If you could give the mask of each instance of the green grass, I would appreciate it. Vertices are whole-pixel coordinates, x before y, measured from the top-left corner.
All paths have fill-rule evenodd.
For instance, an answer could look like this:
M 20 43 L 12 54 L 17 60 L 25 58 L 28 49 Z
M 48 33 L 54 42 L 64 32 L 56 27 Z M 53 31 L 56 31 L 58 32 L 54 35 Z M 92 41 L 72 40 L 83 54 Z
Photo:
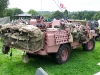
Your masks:
M 68 62 L 64 64 L 60 65 L 55 64 L 53 60 L 54 59 L 52 59 L 49 57 L 43 57 L 43 56 L 31 59 L 30 59 L 29 63 L 26 64 L 22 62 L 22 57 L 21 57 L 23 53 L 21 50 L 17 50 L 15 49 L 13 50 L 13 54 L 11 58 L 9 54 L 5 55 L 1 53 L 3 52 L 0 51 L 0 75 L 34 75 L 37 69 L 37 68 L 42 67 L 48 74 L 49 75 L 92 75 L 100 71 L 100 66 L 99 66 L 96 64 L 100 62 L 100 42 L 96 42 L 96 46 L 94 50 L 94 51 L 87 52 L 82 50 L 82 47 L 80 47 L 76 49 L 71 51 L 71 54 Z M 1 46 L 2 46 L 0 42 L 0 50 L 1 50 Z

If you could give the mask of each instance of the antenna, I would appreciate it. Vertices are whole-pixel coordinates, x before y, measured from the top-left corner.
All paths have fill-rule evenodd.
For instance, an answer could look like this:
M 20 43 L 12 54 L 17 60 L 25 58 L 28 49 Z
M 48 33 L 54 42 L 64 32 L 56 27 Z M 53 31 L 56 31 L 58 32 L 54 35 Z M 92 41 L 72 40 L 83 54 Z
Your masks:
M 42 5 L 42 0 L 41 1 L 41 5 L 40 14 L 42 15 L 43 14 Z
M 42 0 L 41 1 L 41 12 L 42 10 Z
M 58 3 L 60 3 L 59 0 L 58 1 Z

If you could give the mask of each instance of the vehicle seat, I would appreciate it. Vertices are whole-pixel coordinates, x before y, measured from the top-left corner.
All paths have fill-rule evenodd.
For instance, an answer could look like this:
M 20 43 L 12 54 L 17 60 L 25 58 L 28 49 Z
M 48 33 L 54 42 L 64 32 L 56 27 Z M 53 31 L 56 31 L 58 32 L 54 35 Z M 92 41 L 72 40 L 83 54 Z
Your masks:
M 52 23 L 52 28 L 57 28 L 55 27 L 59 28 L 60 26 L 60 20 L 53 20 Z

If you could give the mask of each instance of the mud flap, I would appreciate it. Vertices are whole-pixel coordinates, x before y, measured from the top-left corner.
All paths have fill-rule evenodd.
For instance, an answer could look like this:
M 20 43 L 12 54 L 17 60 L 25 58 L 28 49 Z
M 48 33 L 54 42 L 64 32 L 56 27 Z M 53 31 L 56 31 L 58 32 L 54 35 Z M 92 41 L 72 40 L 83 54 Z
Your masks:
M 22 56 L 22 60 L 24 63 L 28 63 L 29 59 L 29 58 L 27 54 L 23 54 Z
M 70 33 L 68 41 L 71 42 L 73 42 L 73 37 L 71 33 Z
M 90 33 L 88 35 L 90 40 L 91 38 L 92 40 L 92 37 Z

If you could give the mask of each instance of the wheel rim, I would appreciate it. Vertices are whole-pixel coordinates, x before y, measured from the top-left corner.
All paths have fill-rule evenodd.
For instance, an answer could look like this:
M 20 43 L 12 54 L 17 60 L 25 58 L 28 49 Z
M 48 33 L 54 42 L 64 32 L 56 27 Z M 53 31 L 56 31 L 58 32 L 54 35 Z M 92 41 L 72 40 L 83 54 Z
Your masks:
M 94 42 L 90 41 L 88 43 L 88 48 L 89 50 L 93 48 L 93 43 Z
M 62 61 L 66 61 L 66 60 L 68 57 L 68 50 L 66 49 L 65 48 L 62 52 L 61 59 L 62 57 Z

